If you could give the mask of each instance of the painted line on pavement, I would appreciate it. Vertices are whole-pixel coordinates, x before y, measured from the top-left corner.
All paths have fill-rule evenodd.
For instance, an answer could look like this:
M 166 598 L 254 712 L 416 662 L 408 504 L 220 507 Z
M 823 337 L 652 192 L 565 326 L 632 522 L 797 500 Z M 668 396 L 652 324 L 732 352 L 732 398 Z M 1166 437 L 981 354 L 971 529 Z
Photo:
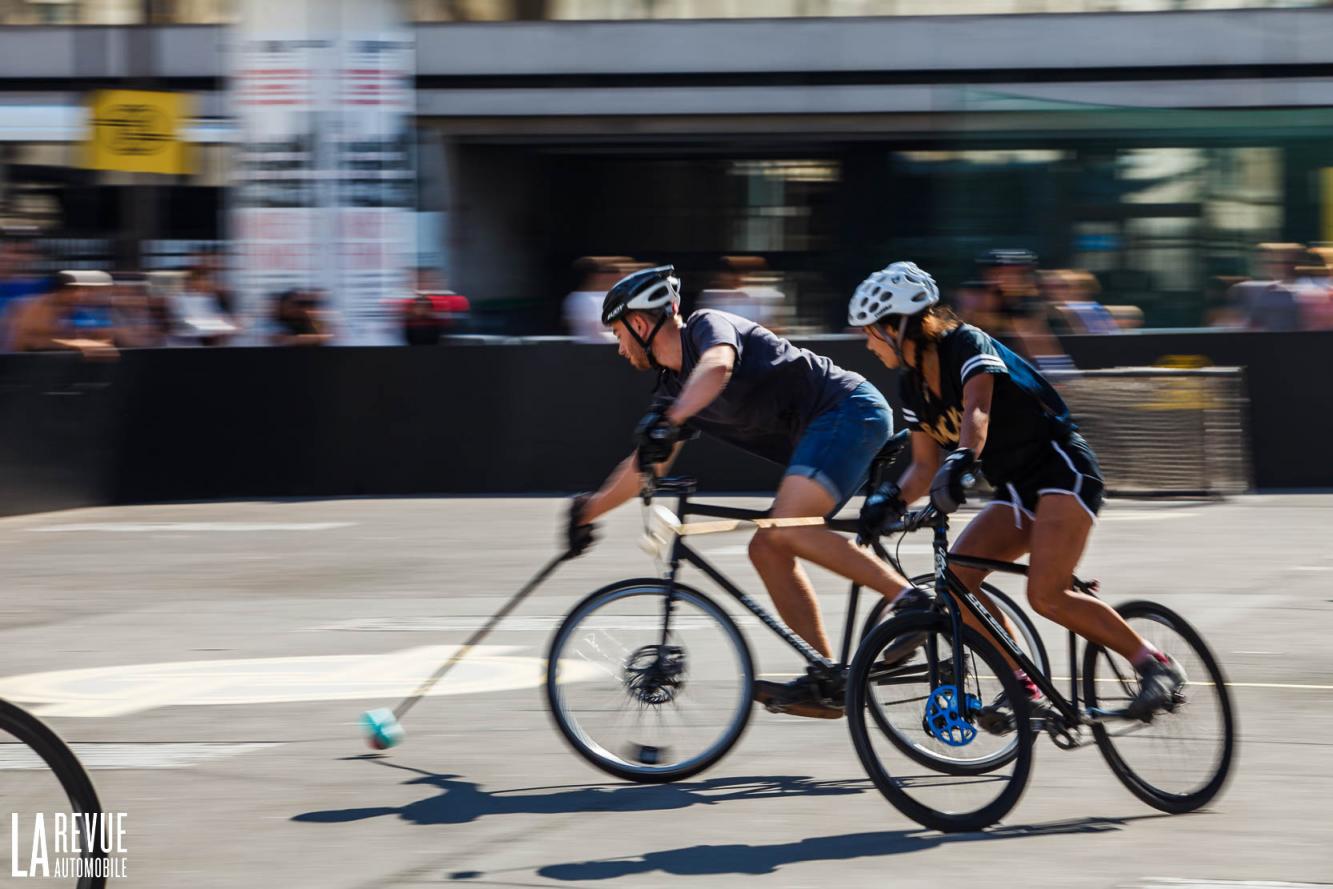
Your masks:
M 228 532 L 321 531 L 353 526 L 356 522 L 273 523 L 244 522 L 107 522 L 99 523 L 45 525 L 22 529 L 30 533 L 55 533 L 78 532 L 122 533 L 201 532 Z
M 185 768 L 282 745 L 278 743 L 73 743 L 69 745 L 84 767 L 90 770 L 128 770 Z M 20 743 L 0 743 L 0 770 L 45 770 L 50 767 L 30 748 Z
M 1257 880 L 1223 880 L 1195 878 L 1146 877 L 1140 882 L 1131 884 L 1132 889 L 1204 889 L 1322 889 L 1333 885 L 1328 883 L 1312 883 Z
M 1224 685 L 1229 688 L 1246 688 L 1323 691 L 1333 691 L 1333 685 L 1250 682 L 1228 682 Z M 804 673 L 766 673 L 762 675 L 777 677 L 795 677 L 808 675 Z M 1119 683 L 1118 679 L 1108 677 L 1095 679 L 1099 683 Z M 1071 677 L 1065 676 L 1050 677 L 1052 682 L 1069 682 Z M 1214 683 L 1198 681 L 1189 684 L 1202 687 L 1211 686 Z M 994 675 L 983 675 L 978 678 L 985 680 L 996 680 Z
M 0 678 L 0 697 L 28 704 L 39 717 L 116 717 L 171 706 L 219 706 L 362 699 L 393 700 L 407 696 L 447 658 L 460 649 L 458 645 L 432 645 L 378 654 L 262 658 L 152 663 L 47 672 Z M 452 695 L 537 688 L 545 681 L 545 658 L 513 654 L 525 650 L 522 646 L 479 646 L 455 666 L 447 680 L 432 688 L 430 695 Z M 561 665 L 561 681 L 577 682 L 601 675 L 593 666 L 565 660 Z

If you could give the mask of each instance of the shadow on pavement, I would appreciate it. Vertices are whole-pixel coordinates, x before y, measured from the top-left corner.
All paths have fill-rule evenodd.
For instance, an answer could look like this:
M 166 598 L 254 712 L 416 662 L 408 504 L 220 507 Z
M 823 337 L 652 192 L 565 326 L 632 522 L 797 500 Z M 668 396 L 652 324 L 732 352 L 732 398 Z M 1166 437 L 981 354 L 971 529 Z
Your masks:
M 535 873 L 545 878 L 566 881 L 592 881 L 638 876 L 655 872 L 684 876 L 719 875 L 760 875 L 773 873 L 785 865 L 813 862 L 830 862 L 905 854 L 953 843 L 971 843 L 1047 835 L 1097 833 L 1118 830 L 1132 821 L 1167 816 L 1154 814 L 1127 818 L 1087 818 L 1041 824 L 994 828 L 984 832 L 961 834 L 940 834 L 919 829 L 848 834 L 808 838 L 800 841 L 767 845 L 728 844 L 724 845 L 698 845 L 647 853 L 641 856 L 556 864 L 539 868 Z M 454 874 L 454 879 L 470 879 L 483 875 L 474 871 Z
M 308 812 L 293 816 L 292 821 L 307 823 L 345 823 L 392 815 L 418 825 L 466 824 L 484 816 L 515 814 L 568 814 L 604 811 L 662 811 L 748 799 L 762 799 L 792 796 L 832 796 L 865 793 L 873 787 L 867 779 L 820 781 L 801 776 L 731 777 L 663 785 L 617 784 L 519 788 L 496 791 L 483 790 L 477 783 L 461 780 L 459 775 L 434 773 L 390 762 L 374 754 L 350 758 L 416 774 L 406 785 L 424 785 L 438 790 L 439 794 L 398 807 L 381 806 Z

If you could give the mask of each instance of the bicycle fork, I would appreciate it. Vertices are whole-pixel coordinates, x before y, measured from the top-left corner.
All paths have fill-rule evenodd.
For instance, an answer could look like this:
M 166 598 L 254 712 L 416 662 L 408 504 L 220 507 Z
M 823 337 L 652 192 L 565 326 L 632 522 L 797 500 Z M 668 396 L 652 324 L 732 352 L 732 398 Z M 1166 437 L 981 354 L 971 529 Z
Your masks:
M 932 545 L 934 558 L 935 590 L 938 601 L 946 603 L 951 612 L 951 634 L 954 684 L 960 717 L 967 718 L 964 680 L 966 676 L 963 637 L 963 622 L 960 614 L 953 612 L 956 607 L 951 598 L 948 580 L 948 520 L 942 520 L 935 525 Z M 931 673 L 929 680 L 933 689 L 939 684 L 936 635 L 932 634 L 928 638 L 928 661 Z

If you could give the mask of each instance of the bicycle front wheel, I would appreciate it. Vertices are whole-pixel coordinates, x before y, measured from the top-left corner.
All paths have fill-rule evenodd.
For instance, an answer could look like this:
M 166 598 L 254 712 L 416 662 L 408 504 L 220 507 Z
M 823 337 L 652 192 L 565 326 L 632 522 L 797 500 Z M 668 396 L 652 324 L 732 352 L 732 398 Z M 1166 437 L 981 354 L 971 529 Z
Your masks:
M 739 739 L 750 717 L 754 672 L 750 651 L 733 620 L 708 597 L 691 588 L 654 579 L 625 581 L 592 593 L 569 614 L 555 635 L 549 651 L 546 690 L 550 709 L 559 731 L 578 754 L 597 768 L 622 779 L 645 783 L 666 783 L 694 775 L 720 760 Z
M 1221 668 L 1197 631 L 1176 613 L 1156 603 L 1136 601 L 1117 606 L 1118 613 L 1146 640 L 1176 660 L 1189 678 L 1174 704 L 1148 721 L 1119 721 L 1092 725 L 1096 743 L 1116 776 L 1136 797 L 1156 809 L 1175 814 L 1193 811 L 1209 803 L 1226 786 L 1235 752 L 1235 724 L 1231 698 Z M 1136 672 L 1124 658 L 1090 643 L 1085 651 L 1083 667 L 1084 696 L 1089 706 L 1113 711 L 1125 708 L 1140 688 Z
M 0 792 L 9 811 L 18 815 L 19 836 L 12 839 L 9 849 L 18 849 L 21 862 L 11 862 L 6 869 L 18 867 L 34 877 L 43 876 L 43 871 L 32 869 L 26 855 L 37 820 L 40 815 L 46 832 L 53 831 L 55 814 L 63 813 L 62 819 L 76 814 L 99 815 L 91 830 L 86 819 L 72 817 L 65 847 L 71 854 L 67 856 L 58 855 L 54 847 L 48 846 L 50 874 L 59 872 L 71 874 L 62 884 L 80 889 L 102 889 L 106 884 L 107 859 L 100 847 L 101 806 L 89 776 L 73 752 L 55 732 L 35 717 L 11 703 L 0 701 L 0 775 Z M 39 880 L 44 885 L 59 882 L 53 878 Z
M 1032 741 L 1027 703 L 1014 675 L 996 649 L 978 633 L 964 626 L 962 636 L 963 676 L 957 676 L 951 617 L 936 613 L 912 613 L 895 618 L 877 627 L 860 647 L 850 669 L 847 688 L 847 715 L 855 749 L 866 771 L 881 792 L 901 812 L 926 827 L 948 832 L 978 830 L 998 821 L 1019 801 L 1031 769 Z M 1002 690 L 1014 704 L 1013 732 L 1000 736 L 988 734 L 975 723 L 976 711 Z M 912 659 L 885 667 L 884 651 L 901 651 L 906 646 L 918 646 Z

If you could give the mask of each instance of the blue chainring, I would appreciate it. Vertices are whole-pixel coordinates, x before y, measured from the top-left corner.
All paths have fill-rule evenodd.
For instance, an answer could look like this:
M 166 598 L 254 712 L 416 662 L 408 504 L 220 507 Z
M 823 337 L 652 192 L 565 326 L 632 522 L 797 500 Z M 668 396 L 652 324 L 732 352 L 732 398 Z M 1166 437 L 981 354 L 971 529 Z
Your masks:
M 962 747 L 972 742 L 977 734 L 977 729 L 967 721 L 965 714 L 960 714 L 957 707 L 958 691 L 954 685 L 941 685 L 932 690 L 927 700 L 925 709 L 924 726 L 933 737 L 945 744 L 954 747 Z M 981 702 L 974 695 L 964 695 L 968 713 L 981 709 Z

